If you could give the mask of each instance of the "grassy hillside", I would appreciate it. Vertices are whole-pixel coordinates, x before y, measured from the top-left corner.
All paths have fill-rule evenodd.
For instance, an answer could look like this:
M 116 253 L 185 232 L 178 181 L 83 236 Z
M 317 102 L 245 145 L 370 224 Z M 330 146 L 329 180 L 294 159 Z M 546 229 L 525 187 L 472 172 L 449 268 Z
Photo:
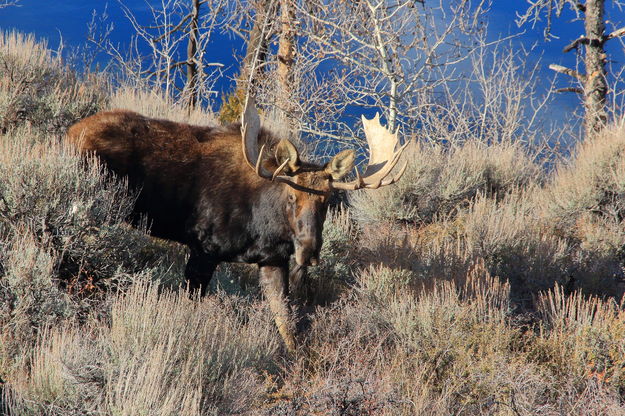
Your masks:
M 398 185 L 350 194 L 347 205 L 332 211 L 325 223 L 321 265 L 311 269 L 305 292 L 309 301 L 309 325 L 296 356 L 286 354 L 267 306 L 258 295 L 252 267 L 223 265 L 215 278 L 223 284 L 205 299 L 192 299 L 181 289 L 186 251 L 180 246 L 151 238 L 145 230 L 132 228 L 123 221 L 132 209 L 133 198 L 123 181 L 108 174 L 96 159 L 84 159 L 62 141 L 66 126 L 101 109 L 126 107 L 149 115 L 202 124 L 214 124 L 215 117 L 200 110 L 190 115 L 157 92 L 110 86 L 102 77 L 91 74 L 78 77 L 40 43 L 27 36 L 12 33 L 0 35 L 0 189 L 0 414 L 22 415 L 201 415 L 234 414 L 265 415 L 535 415 L 589 414 L 616 415 L 625 414 L 625 315 L 623 270 L 625 265 L 625 125 L 614 125 L 589 143 L 582 143 L 552 171 L 541 166 L 530 147 L 516 143 L 467 137 L 454 146 L 414 142 L 406 153 L 409 169 Z

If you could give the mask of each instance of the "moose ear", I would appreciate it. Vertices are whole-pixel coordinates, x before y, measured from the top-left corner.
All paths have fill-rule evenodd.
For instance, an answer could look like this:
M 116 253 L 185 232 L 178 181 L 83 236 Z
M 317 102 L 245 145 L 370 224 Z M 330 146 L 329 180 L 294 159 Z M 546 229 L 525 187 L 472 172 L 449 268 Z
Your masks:
M 326 168 L 326 172 L 330 174 L 334 180 L 339 180 L 343 177 L 353 168 L 355 159 L 355 151 L 351 150 L 345 150 L 335 155 L 333 159 L 327 164 Z
M 293 173 L 299 169 L 300 165 L 299 155 L 297 150 L 293 144 L 288 140 L 282 139 L 277 146 L 275 155 L 277 164 L 280 166 L 288 159 L 289 161 L 285 167 L 285 171 L 289 173 Z

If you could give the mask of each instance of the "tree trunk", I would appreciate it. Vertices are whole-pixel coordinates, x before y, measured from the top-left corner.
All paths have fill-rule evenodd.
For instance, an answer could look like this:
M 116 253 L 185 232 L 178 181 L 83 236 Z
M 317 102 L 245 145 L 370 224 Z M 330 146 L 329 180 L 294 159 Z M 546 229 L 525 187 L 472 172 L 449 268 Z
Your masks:
M 294 85 L 293 68 L 295 56 L 295 12 L 292 4 L 292 0 L 280 0 L 281 16 L 281 32 L 279 41 L 277 71 L 278 83 L 278 87 L 277 106 L 284 121 L 292 128 L 293 120 L 293 107 L 292 99 L 294 91 Z
M 192 0 L 193 3 L 189 28 L 186 69 L 187 68 L 185 89 L 186 89 L 188 96 L 188 106 L 189 110 L 193 109 L 197 103 L 198 85 L 198 80 L 199 76 L 198 69 L 198 62 L 197 57 L 199 37 L 199 23 L 200 9 L 201 5 L 200 0 Z
M 265 33 L 266 28 L 264 27 L 267 16 L 270 11 L 268 10 L 270 2 L 269 0 L 261 0 L 256 7 L 256 13 L 253 24 L 246 47 L 246 53 L 242 63 L 239 78 L 237 82 L 237 91 L 247 91 L 249 81 L 253 86 L 262 71 L 258 64 L 266 61 L 267 45 L 267 33 Z M 249 72 L 253 70 L 253 75 Z
M 587 38 L 585 59 L 586 77 L 584 84 L 585 126 L 586 137 L 590 137 L 605 126 L 607 120 L 606 103 L 606 97 L 608 89 L 607 85 L 605 64 L 606 56 L 604 48 L 604 33 L 605 29 L 604 18 L 605 0 L 589 0 L 586 2 L 585 21 L 585 29 Z

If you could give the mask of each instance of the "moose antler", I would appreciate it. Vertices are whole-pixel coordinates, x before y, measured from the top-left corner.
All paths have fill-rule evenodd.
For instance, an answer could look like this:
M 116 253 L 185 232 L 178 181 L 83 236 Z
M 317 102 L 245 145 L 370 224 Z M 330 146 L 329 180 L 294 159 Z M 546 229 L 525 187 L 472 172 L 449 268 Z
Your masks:
M 246 98 L 245 107 L 242 115 L 241 124 L 242 144 L 244 156 L 247 163 L 254 170 L 258 176 L 272 181 L 281 182 L 301 191 L 323 195 L 324 192 L 303 186 L 296 183 L 289 176 L 280 175 L 289 161 L 288 158 L 272 173 L 263 167 L 262 162 L 265 146 L 263 145 L 258 149 L 258 139 L 261 128 L 260 118 L 253 98 L 248 95 Z
M 368 165 L 364 172 L 364 177 L 362 177 L 356 168 L 356 180 L 349 182 L 334 182 L 330 185 L 335 189 L 348 190 L 354 190 L 364 188 L 373 189 L 392 184 L 398 181 L 406 170 L 407 161 L 402 167 L 397 175 L 388 177 L 398 162 L 402 153 L 409 143 L 408 141 L 395 152 L 395 150 L 399 144 L 398 132 L 392 133 L 380 124 L 379 114 L 377 113 L 373 119 L 369 120 L 362 116 L 362 120 L 366 137 L 370 151 L 370 155 Z

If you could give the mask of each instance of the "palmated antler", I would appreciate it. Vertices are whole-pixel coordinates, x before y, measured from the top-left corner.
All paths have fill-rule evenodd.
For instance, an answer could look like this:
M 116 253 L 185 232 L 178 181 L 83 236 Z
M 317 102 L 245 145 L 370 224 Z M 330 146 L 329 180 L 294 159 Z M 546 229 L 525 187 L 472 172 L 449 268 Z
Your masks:
M 287 158 L 273 173 L 264 168 L 262 164 L 263 155 L 265 147 L 264 144 L 258 149 L 258 139 L 261 129 L 261 124 L 259 115 L 253 97 L 247 96 L 244 110 L 242 114 L 241 124 L 242 144 L 244 156 L 247 163 L 254 170 L 258 176 L 272 181 L 284 183 L 298 190 L 310 193 L 319 194 L 324 194 L 324 192 L 303 186 L 296 183 L 289 176 L 280 175 L 290 160 Z
M 368 120 L 362 115 L 362 120 L 366 137 L 370 151 L 369 161 L 362 177 L 356 168 L 356 180 L 349 182 L 334 182 L 330 185 L 335 189 L 348 190 L 354 190 L 364 188 L 373 189 L 392 184 L 398 181 L 406 170 L 407 161 L 402 167 L 397 175 L 389 176 L 391 172 L 398 162 L 402 153 L 408 145 L 408 141 L 396 151 L 395 150 L 399 145 L 398 132 L 392 133 L 380 124 L 379 114 L 377 113 L 373 119 Z

